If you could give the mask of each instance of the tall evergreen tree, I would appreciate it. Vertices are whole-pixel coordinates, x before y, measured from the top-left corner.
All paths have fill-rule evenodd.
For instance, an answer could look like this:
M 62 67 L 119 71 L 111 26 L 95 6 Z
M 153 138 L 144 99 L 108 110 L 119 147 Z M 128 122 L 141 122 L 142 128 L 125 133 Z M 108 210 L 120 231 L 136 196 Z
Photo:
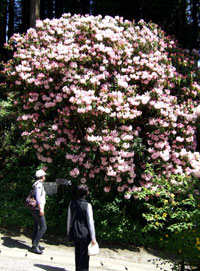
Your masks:
M 7 32 L 8 36 L 8 39 L 13 35 L 14 31 L 14 2 L 16 1 L 12 0 L 9 0 L 9 9 L 8 24 L 8 34 Z
M 52 0 L 39 0 L 41 1 L 40 6 L 40 17 L 42 20 L 46 18 L 52 19 L 53 18 L 54 8 L 54 1 Z
M 0 5 L 0 22 L 1 20 L 0 29 L 0 54 L 2 54 L 3 50 L 3 46 L 6 41 L 6 33 L 7 17 L 7 1 L 5 0 L 1 0 Z
M 122 11 L 122 1 L 120 0 L 93 0 L 92 2 L 93 10 L 93 14 L 96 15 L 100 14 L 103 16 L 109 15 L 111 16 L 120 15 L 118 16 L 123 16 Z M 124 11 L 126 8 L 126 2 L 124 2 L 124 8 L 125 6 Z M 128 2 L 130 1 L 128 0 L 127 0 Z M 124 17 L 126 17 L 125 15 Z
M 55 16 L 56 18 L 60 18 L 61 17 L 64 10 L 64 0 L 56 0 L 55 3 Z
M 198 23 L 198 16 L 200 21 L 200 3 L 198 7 L 198 0 L 191 0 L 192 12 L 192 20 L 193 36 L 193 43 L 196 48 L 198 45 L 198 36 L 199 32 Z
M 90 0 L 81 0 L 80 3 L 80 14 L 89 14 L 90 12 Z
M 25 32 L 29 27 L 30 25 L 30 1 L 24 0 L 22 0 L 22 5 L 21 3 L 22 9 L 22 18 L 21 33 Z
M 174 33 L 173 33 L 177 38 L 182 45 L 185 45 L 185 35 L 187 32 L 187 18 L 186 16 L 187 4 L 186 0 L 178 0 L 178 4 L 176 8 L 175 16 L 173 19 L 173 20 L 175 24 L 173 25 Z
M 30 0 L 30 27 L 34 27 L 33 28 L 35 27 L 36 20 L 40 18 L 40 0 Z

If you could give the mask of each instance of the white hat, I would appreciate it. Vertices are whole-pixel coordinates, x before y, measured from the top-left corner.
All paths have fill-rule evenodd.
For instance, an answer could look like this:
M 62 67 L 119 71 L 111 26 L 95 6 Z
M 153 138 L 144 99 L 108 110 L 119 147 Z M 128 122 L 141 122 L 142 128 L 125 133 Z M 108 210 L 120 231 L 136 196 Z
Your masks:
M 45 171 L 41 169 L 39 170 L 37 170 L 35 176 L 38 178 L 40 178 L 46 175 Z

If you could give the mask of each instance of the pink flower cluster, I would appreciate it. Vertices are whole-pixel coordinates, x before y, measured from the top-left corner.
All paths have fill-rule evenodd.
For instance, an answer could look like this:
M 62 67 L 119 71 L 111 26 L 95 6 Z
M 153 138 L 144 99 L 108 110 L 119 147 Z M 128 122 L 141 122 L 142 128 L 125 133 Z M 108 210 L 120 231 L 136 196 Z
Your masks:
M 98 179 L 105 184 L 104 192 L 109 192 L 115 185 L 118 192 L 124 192 L 126 199 L 130 198 L 132 192 L 140 192 L 143 187 L 155 191 L 156 187 L 154 175 L 146 171 L 146 163 L 151 164 L 156 175 L 164 175 L 170 182 L 170 176 L 177 174 L 186 176 L 193 172 L 199 176 L 199 155 L 193 153 L 195 137 L 195 122 L 200 112 L 196 102 L 191 100 L 190 94 L 187 95 L 188 83 L 186 88 L 183 83 L 181 98 L 184 96 L 184 103 L 176 96 L 176 89 L 180 90 L 180 81 L 184 78 L 173 65 L 169 55 L 169 50 L 175 46 L 173 41 L 167 39 L 164 33 L 152 24 L 147 24 L 141 20 L 137 25 L 133 22 L 125 21 L 121 18 L 85 16 L 65 14 L 59 19 L 37 21 L 35 29 L 29 29 L 25 35 L 16 34 L 11 39 L 9 44 L 16 43 L 16 49 L 13 59 L 6 65 L 5 69 L 8 79 L 13 82 L 12 88 L 15 94 L 15 107 L 19 109 L 18 121 L 24 130 L 23 135 L 31 137 L 38 158 L 45 163 L 53 163 L 54 153 L 62 150 L 65 156 L 69 177 L 74 178 L 79 178 L 80 182 L 94 182 Z M 197 97 L 200 90 L 199 84 L 195 81 L 191 83 L 192 95 Z

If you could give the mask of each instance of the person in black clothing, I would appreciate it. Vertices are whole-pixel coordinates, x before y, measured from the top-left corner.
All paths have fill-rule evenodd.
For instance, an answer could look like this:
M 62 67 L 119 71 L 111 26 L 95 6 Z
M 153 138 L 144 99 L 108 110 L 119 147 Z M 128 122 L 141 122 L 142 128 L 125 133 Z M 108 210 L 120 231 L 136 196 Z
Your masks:
M 93 212 L 91 204 L 87 202 L 86 197 L 88 196 L 89 192 L 87 185 L 82 184 L 78 186 L 77 191 L 77 197 L 75 200 L 71 201 L 68 208 L 67 231 L 67 235 L 74 241 L 75 247 L 75 259 L 76 271 L 88 271 L 89 269 L 89 265 L 88 246 L 90 242 L 94 245 L 96 242 L 94 222 L 93 216 Z M 72 225 L 77 219 L 81 226 L 81 230 L 83 231 L 84 238 L 80 239 L 76 239 L 73 235 L 73 230 Z M 86 236 L 84 235 L 86 232 Z

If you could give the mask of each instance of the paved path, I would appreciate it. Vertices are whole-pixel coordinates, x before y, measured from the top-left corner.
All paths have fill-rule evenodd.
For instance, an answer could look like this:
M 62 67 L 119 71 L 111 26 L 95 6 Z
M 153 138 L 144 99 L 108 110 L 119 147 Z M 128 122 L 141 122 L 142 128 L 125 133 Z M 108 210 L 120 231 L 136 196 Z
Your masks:
M 71 246 L 67 246 L 60 244 L 55 245 L 56 241 L 52 244 L 46 241 L 45 241 L 40 244 L 45 246 L 45 250 L 43 254 L 39 255 L 32 253 L 29 251 L 31 239 L 21 234 L 12 236 L 0 233 L 0 271 L 44 271 L 42 270 L 50 271 L 74 271 L 74 248 Z M 158 271 L 161 269 L 157 267 L 148 260 L 158 260 L 157 262 L 160 267 L 163 261 L 156 256 L 148 252 L 142 248 L 135 248 L 131 250 L 125 249 L 115 249 L 101 248 L 100 246 L 100 255 L 90 257 L 90 271 L 131 271 Z M 169 265 L 165 265 L 163 270 L 170 271 L 171 269 Z

